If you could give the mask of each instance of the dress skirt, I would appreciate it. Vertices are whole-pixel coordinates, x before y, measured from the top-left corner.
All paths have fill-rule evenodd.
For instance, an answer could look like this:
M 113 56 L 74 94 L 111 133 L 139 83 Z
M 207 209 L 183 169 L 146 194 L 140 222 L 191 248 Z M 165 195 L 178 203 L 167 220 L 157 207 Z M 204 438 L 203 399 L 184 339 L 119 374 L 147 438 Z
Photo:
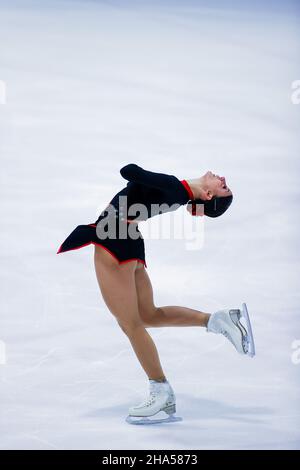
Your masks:
M 118 235 L 119 231 L 117 229 L 116 238 L 99 238 L 96 231 L 97 227 L 96 223 L 93 224 L 79 225 L 74 229 L 58 249 L 57 254 L 82 248 L 91 244 L 100 246 L 111 254 L 120 264 L 128 262 L 132 260 L 137 260 L 143 263 L 146 268 L 147 266 L 145 259 L 145 249 L 143 236 L 136 225 L 135 229 L 138 235 L 138 238 L 132 238 L 128 236 L 126 238 L 122 238 Z M 126 221 L 125 224 L 128 227 L 131 223 Z

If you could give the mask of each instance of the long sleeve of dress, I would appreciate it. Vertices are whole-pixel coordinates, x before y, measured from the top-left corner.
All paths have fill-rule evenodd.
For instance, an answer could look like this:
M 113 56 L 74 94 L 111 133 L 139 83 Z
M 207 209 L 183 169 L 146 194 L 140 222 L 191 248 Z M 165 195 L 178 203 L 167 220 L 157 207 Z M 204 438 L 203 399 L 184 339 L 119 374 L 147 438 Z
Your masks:
M 146 170 L 135 164 L 131 163 L 121 168 L 120 173 L 123 178 L 129 181 L 166 191 L 171 191 L 178 186 L 178 179 L 176 176 L 162 173 L 158 173 Z

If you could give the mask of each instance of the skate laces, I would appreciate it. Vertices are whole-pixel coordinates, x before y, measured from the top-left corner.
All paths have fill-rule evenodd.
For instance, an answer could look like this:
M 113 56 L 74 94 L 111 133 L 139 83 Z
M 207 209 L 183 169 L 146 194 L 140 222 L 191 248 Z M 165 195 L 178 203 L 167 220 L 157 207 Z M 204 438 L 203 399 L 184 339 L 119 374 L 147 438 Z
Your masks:
M 164 387 L 163 387 L 159 384 L 151 384 L 150 389 L 150 394 L 148 398 L 137 407 L 148 407 L 152 405 L 155 401 Z M 168 397 L 167 404 L 173 404 L 175 400 L 174 392 L 171 389 L 168 394 L 169 395 Z
M 158 394 L 157 390 L 155 390 L 150 391 L 150 396 L 140 405 L 143 406 L 147 406 L 147 407 L 152 405 L 155 400 L 155 399 Z
M 150 406 L 155 400 L 158 395 L 159 395 L 160 391 L 164 389 L 164 386 L 160 383 L 152 383 L 150 386 L 150 395 L 146 401 L 144 402 L 144 406 Z

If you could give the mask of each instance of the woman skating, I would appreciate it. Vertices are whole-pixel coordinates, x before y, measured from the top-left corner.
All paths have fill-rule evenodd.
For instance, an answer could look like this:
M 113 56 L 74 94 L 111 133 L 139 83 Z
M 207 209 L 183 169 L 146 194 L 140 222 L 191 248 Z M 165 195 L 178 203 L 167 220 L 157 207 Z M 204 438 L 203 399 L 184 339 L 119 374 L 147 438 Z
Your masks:
M 241 313 L 239 309 L 218 311 L 213 314 L 179 306 L 155 306 L 152 287 L 146 268 L 144 241 L 138 226 L 138 222 L 163 213 L 173 211 L 185 204 L 192 215 L 202 215 L 217 217 L 224 213 L 230 205 L 233 197 L 224 177 L 220 177 L 209 171 L 200 177 L 188 180 L 179 180 L 176 176 L 148 171 L 135 164 L 130 163 L 120 170 L 121 175 L 128 181 L 126 187 L 116 194 L 94 223 L 79 226 L 73 231 L 59 248 L 58 253 L 80 248 L 94 243 L 94 263 L 100 291 L 107 306 L 128 338 L 137 357 L 149 380 L 150 388 L 149 398 L 144 402 L 129 409 L 129 416 L 149 417 L 163 411 L 172 416 L 176 409 L 175 394 L 164 373 L 155 344 L 146 328 L 170 326 L 199 326 L 206 327 L 207 331 L 224 334 L 241 354 L 247 354 L 249 350 L 249 340 L 246 330 L 240 322 Z

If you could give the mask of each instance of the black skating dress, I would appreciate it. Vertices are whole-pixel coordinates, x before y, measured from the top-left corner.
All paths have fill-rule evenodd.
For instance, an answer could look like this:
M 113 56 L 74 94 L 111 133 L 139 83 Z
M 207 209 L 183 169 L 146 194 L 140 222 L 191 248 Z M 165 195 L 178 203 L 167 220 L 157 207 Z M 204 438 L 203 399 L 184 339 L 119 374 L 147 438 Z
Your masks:
M 128 181 L 127 185 L 113 197 L 109 204 L 94 223 L 83 225 L 78 225 L 62 244 L 57 253 L 78 249 L 91 244 L 102 246 L 106 250 L 121 264 L 132 260 L 137 260 L 146 266 L 144 240 L 138 228 L 138 221 L 145 220 L 156 215 L 175 210 L 180 206 L 186 204 L 191 200 L 195 201 L 191 189 L 186 180 L 179 180 L 176 176 L 148 171 L 135 164 L 131 163 L 121 168 L 120 172 L 123 178 Z M 143 204 L 143 211 L 133 211 L 135 215 L 131 215 L 130 208 L 134 204 Z M 108 237 L 107 233 L 108 221 L 114 229 L 113 234 L 110 229 Z M 128 235 L 134 226 L 134 237 Z

